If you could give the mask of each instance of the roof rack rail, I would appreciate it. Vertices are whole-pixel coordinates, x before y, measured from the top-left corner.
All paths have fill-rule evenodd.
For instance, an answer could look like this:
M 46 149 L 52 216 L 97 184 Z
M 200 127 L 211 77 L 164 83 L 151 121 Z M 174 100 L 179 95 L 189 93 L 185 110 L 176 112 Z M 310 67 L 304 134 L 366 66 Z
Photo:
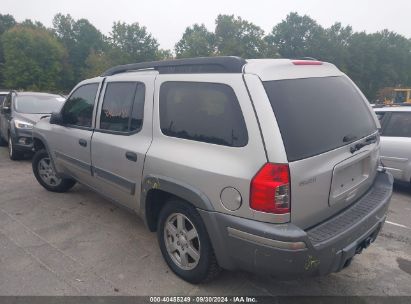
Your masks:
M 299 58 L 294 58 L 290 60 L 307 60 L 314 61 L 318 61 L 318 59 L 311 57 L 297 57 Z
M 376 104 L 372 107 L 375 108 L 392 107 L 400 107 L 404 106 L 404 107 L 406 106 L 411 107 L 411 103 L 407 103 L 403 102 L 405 103 L 400 103 L 384 104 Z
M 218 57 L 205 57 L 169 60 L 127 64 L 113 67 L 105 71 L 101 76 L 104 77 L 122 73 L 143 70 L 155 70 L 162 74 L 181 74 L 204 73 L 242 73 L 243 67 L 246 63 L 246 60 L 242 58 L 233 56 L 222 56 Z

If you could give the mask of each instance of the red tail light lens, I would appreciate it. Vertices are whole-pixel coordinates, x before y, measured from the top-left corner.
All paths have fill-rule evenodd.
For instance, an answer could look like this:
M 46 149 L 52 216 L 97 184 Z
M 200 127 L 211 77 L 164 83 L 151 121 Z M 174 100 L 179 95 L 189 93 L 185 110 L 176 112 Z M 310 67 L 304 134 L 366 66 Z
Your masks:
M 313 60 L 294 60 L 291 62 L 295 65 L 322 65 L 323 63 L 324 62 Z
M 250 198 L 250 207 L 255 210 L 269 213 L 282 214 L 290 212 L 290 178 L 288 165 L 267 163 L 260 170 L 251 181 Z

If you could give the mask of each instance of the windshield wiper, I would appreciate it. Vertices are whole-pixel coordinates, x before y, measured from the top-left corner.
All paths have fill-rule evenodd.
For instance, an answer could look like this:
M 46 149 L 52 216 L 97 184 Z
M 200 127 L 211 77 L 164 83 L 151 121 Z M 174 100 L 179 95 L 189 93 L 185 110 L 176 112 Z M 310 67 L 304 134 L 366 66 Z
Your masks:
M 349 134 L 343 137 L 343 141 L 344 143 L 351 142 L 357 139 L 357 136 Z
M 352 154 L 366 146 L 371 144 L 377 142 L 377 135 L 373 135 L 368 137 L 367 137 L 364 142 L 360 143 L 357 144 L 351 147 L 350 146 L 350 151 Z

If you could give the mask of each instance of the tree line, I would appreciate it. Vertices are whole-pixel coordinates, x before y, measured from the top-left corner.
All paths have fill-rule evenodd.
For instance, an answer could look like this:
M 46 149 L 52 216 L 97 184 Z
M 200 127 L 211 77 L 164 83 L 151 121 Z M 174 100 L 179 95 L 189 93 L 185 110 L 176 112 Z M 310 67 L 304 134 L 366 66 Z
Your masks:
M 296 13 L 290 13 L 286 18 L 272 28 L 271 32 L 266 33 L 257 25 L 234 15 L 220 15 L 216 18 L 214 31 L 210 31 L 202 24 L 195 24 L 186 28 L 181 38 L 175 45 L 174 50 L 161 49 L 157 39 L 143 26 L 136 22 L 129 24 L 119 21 L 114 23 L 111 32 L 105 36 L 85 18 L 76 20 L 69 15 L 58 14 L 54 17 L 51 29 L 36 21 L 28 20 L 19 23 L 10 15 L 0 15 L 0 86 L 15 89 L 67 92 L 77 83 L 83 79 L 96 76 L 111 66 L 127 63 L 187 57 L 229 55 L 240 56 L 244 58 L 297 58 L 310 57 L 334 63 L 352 78 L 370 100 L 375 100 L 385 87 L 411 86 L 411 40 L 397 33 L 387 30 L 374 33 L 354 32 L 351 26 L 344 26 L 338 22 L 326 29 L 307 15 L 302 16 Z

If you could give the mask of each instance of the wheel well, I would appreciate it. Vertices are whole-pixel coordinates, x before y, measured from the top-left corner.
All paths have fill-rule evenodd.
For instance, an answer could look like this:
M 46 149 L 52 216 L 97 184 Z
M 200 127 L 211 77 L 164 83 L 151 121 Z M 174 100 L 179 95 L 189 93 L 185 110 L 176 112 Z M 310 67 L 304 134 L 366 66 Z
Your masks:
M 40 139 L 36 138 L 34 138 L 33 141 L 33 146 L 35 151 L 38 151 L 42 149 L 45 149 L 45 145 L 44 144 Z
M 155 232 L 157 229 L 157 224 L 159 216 L 161 210 L 164 206 L 167 201 L 171 199 L 176 198 L 189 204 L 191 203 L 179 197 L 168 192 L 157 189 L 150 189 L 146 196 L 145 205 L 145 215 L 150 232 Z

